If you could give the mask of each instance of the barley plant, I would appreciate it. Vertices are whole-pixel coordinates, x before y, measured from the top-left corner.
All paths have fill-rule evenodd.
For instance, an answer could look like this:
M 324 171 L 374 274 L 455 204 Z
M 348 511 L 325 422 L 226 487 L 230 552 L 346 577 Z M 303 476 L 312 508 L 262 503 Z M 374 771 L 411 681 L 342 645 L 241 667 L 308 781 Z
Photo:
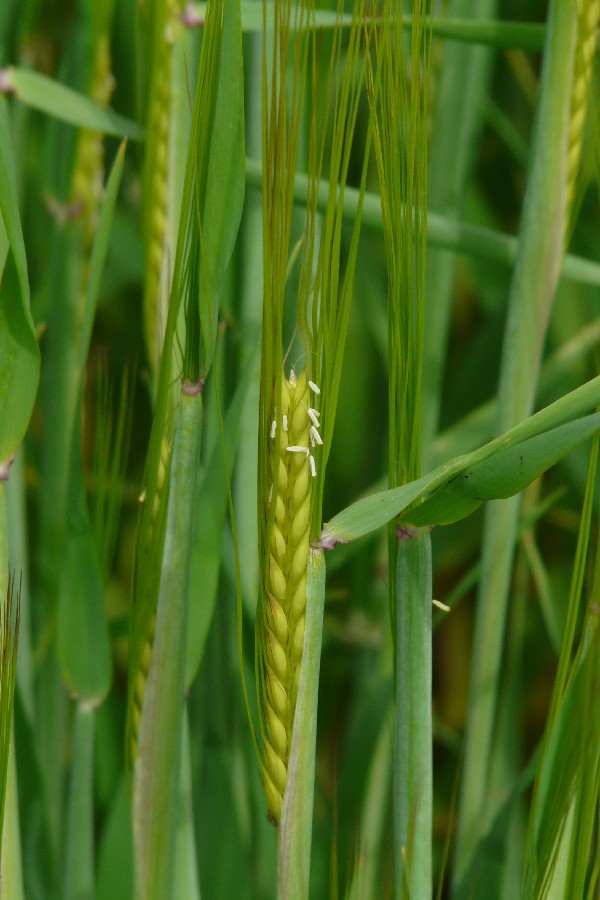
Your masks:
M 211 0 L 184 4 L 183 0 L 2 0 L 0 16 L 0 891 L 1 900 L 197 900 L 309 900 L 592 898 L 600 896 L 600 592 L 598 476 L 600 421 L 600 251 L 599 0 Z

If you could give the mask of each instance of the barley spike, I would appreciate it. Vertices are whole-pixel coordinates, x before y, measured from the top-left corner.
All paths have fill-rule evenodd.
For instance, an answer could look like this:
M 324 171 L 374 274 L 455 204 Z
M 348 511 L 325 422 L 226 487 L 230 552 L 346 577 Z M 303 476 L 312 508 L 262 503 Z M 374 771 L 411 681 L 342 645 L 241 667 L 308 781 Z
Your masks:
M 264 755 L 262 771 L 270 818 L 276 825 L 279 821 L 286 779 L 303 644 L 306 603 L 306 569 L 308 560 L 311 501 L 311 477 L 309 460 L 311 419 L 308 412 L 311 402 L 306 373 L 282 380 L 280 403 L 275 403 L 277 426 L 270 441 L 269 454 L 273 489 L 264 507 L 267 518 L 274 503 L 274 518 L 269 539 L 269 553 L 264 601 L 262 605 L 262 669 L 264 676 Z M 287 424 L 287 431 L 282 427 L 285 416 Z
M 129 693 L 127 735 L 126 744 L 128 765 L 132 771 L 138 751 L 138 737 L 145 690 L 151 666 L 155 635 L 156 613 L 152 611 L 144 629 L 145 640 L 131 679 L 131 687 Z M 152 500 L 151 516 L 142 549 L 143 565 L 148 564 L 148 559 L 156 550 L 156 529 L 161 505 L 165 500 L 164 494 L 170 465 L 171 451 L 170 442 L 163 435 L 155 490 Z M 147 495 L 142 502 L 151 502 Z
M 579 165 L 585 129 L 585 124 L 589 100 L 593 63 L 596 48 L 597 30 L 600 17 L 600 0 L 577 0 L 577 41 L 575 50 L 573 83 L 568 134 L 567 191 L 567 219 L 571 214 L 575 192 L 575 186 Z

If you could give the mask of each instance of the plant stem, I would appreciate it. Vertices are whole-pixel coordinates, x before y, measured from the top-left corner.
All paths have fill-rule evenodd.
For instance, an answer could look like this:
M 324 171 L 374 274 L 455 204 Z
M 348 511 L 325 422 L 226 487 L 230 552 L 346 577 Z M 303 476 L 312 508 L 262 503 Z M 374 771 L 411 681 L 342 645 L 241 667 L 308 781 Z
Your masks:
M 73 762 L 70 783 L 67 820 L 66 857 L 64 873 L 63 896 L 68 900 L 93 896 L 95 883 L 94 870 L 94 826 L 93 795 L 95 710 L 79 702 L 76 707 L 73 743 Z
M 396 873 L 396 898 L 409 897 L 413 900 L 428 900 L 432 895 L 432 720 L 431 705 L 432 683 L 432 564 L 430 535 L 428 529 L 420 529 L 409 539 L 399 541 L 396 560 L 396 747 L 394 767 L 395 820 L 394 824 L 395 858 L 398 869 Z

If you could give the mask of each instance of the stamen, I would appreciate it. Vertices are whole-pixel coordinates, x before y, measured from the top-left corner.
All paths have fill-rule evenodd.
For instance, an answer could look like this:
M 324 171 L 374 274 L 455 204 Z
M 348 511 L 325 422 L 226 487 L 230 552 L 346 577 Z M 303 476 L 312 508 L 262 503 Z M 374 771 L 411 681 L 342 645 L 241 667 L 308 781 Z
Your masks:
M 321 392 L 320 388 L 313 381 L 309 380 L 308 385 L 315 394 L 319 395 Z
M 312 408 L 308 408 L 307 411 L 309 417 L 317 429 L 320 427 L 320 422 L 319 420 L 320 412 Z
M 276 435 L 276 430 L 277 424 L 276 420 L 273 420 L 272 423 L 271 427 L 270 434 L 271 439 L 274 439 Z
M 314 446 L 315 443 L 319 445 L 323 445 L 323 441 L 316 427 L 314 425 L 310 427 L 310 436 Z
M 308 447 L 298 446 L 289 446 L 286 448 L 288 452 L 292 452 L 303 453 L 307 455 L 308 457 L 309 453 L 309 449 Z
M 283 430 L 286 434 L 288 431 L 288 418 L 286 414 L 284 414 L 282 420 L 282 424 Z
M 451 609 L 451 607 L 445 604 L 438 600 L 434 599 L 433 598 L 432 603 L 432 604 L 438 608 L 448 613 Z
M 316 477 L 317 472 L 316 471 L 316 467 L 315 460 L 313 456 L 309 454 L 309 464 L 311 472 L 312 477 Z

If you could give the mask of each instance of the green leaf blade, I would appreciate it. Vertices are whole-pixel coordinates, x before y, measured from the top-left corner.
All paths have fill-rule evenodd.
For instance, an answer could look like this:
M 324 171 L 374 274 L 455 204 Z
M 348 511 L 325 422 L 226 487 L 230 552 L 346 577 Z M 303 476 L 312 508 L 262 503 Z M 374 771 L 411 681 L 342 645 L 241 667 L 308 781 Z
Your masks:
M 27 105 L 47 115 L 79 128 L 84 128 L 121 138 L 128 138 L 139 141 L 143 139 L 143 132 L 137 124 L 119 115 L 111 109 L 102 107 L 83 95 L 63 84 L 38 72 L 10 67 L 6 76 L 18 99 Z
M 6 232 L 18 280 L 18 291 L 7 290 L 5 283 L 0 288 L 0 471 L 9 464 L 11 457 L 22 440 L 30 418 L 39 380 L 40 354 L 30 310 L 30 296 L 26 254 L 20 219 L 12 149 L 9 132 L 6 102 L 0 97 L 0 232 Z
M 467 498 L 478 504 L 485 499 L 494 499 L 489 480 L 493 480 L 499 459 L 504 469 L 496 497 L 510 496 L 506 492 L 512 485 L 516 494 L 538 474 L 547 468 L 596 431 L 600 425 L 594 414 L 574 424 L 576 418 L 600 402 L 600 378 L 595 378 L 529 418 L 512 429 L 474 452 L 456 457 L 419 479 L 401 487 L 376 493 L 357 501 L 338 514 L 323 527 L 320 545 L 329 550 L 337 544 L 357 539 L 381 527 L 398 515 L 401 521 L 413 524 L 438 524 L 425 518 L 439 518 L 440 523 L 455 521 L 454 512 L 467 514 L 477 508 Z M 458 487 L 457 478 L 468 470 L 479 466 L 485 460 L 487 465 L 482 469 L 481 488 L 486 497 L 476 496 Z M 408 507 L 435 491 L 445 488 L 452 481 L 452 485 L 447 498 L 437 497 L 430 517 L 429 512 L 417 505 L 410 510 L 410 515 L 402 516 Z M 529 449 L 530 458 L 525 476 L 515 464 L 520 454 L 513 451 L 520 445 L 522 451 Z M 541 441 L 529 445 L 528 441 L 539 436 Z M 550 440 L 549 451 L 543 444 Z M 570 426 L 564 431 L 559 430 L 565 425 Z

